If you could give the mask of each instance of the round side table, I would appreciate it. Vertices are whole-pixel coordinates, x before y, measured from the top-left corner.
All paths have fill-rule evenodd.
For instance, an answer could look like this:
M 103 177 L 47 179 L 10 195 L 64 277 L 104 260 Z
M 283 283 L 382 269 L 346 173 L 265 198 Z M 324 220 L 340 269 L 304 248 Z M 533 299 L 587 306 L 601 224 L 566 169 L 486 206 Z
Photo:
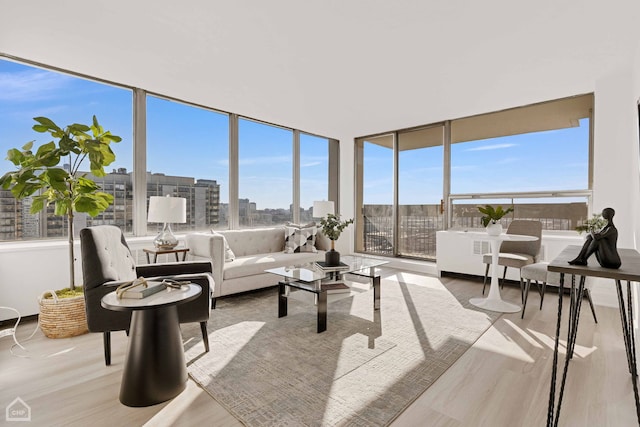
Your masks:
M 186 386 L 187 374 L 182 340 L 179 324 L 177 305 L 196 299 L 202 290 L 198 284 L 189 284 L 177 289 L 170 288 L 142 299 L 118 299 L 114 291 L 106 295 L 101 300 L 102 307 L 113 311 L 132 311 L 129 338 L 120 393 L 120 402 L 127 406 L 136 407 L 149 406 L 169 400 L 183 391 Z
M 482 297 L 472 298 L 468 301 L 473 305 L 486 310 L 498 312 L 509 313 L 519 312 L 521 309 L 520 305 L 510 303 L 501 299 L 498 276 L 499 275 L 498 266 L 500 248 L 502 241 L 533 241 L 539 239 L 533 236 L 503 233 L 496 236 L 489 235 L 485 232 L 463 232 L 463 234 L 471 238 L 482 240 L 486 240 L 490 241 L 492 259 L 491 268 L 491 278 L 489 294 L 486 298 Z

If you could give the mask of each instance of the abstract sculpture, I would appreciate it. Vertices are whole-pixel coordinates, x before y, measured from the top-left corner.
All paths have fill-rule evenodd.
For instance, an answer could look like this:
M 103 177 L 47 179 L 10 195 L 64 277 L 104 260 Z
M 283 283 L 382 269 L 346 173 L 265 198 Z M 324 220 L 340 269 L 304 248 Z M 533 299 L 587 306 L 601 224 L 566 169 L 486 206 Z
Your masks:
M 589 234 L 578 256 L 573 260 L 568 263 L 572 265 L 587 265 L 588 258 L 594 253 L 598 262 L 603 267 L 616 269 L 621 266 L 621 260 L 617 251 L 617 244 L 618 232 L 613 222 L 613 217 L 615 213 L 614 209 L 610 208 L 605 208 L 602 212 L 602 217 L 607 221 L 607 225 L 600 231 Z

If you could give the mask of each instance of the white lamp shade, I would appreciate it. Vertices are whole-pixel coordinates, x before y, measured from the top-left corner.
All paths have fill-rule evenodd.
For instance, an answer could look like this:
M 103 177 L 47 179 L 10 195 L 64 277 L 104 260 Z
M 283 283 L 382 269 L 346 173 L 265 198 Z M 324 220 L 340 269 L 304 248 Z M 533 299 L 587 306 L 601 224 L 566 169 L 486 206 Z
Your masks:
M 149 201 L 148 222 L 157 223 L 186 223 L 186 199 L 179 197 L 171 197 L 151 196 Z
M 323 218 L 330 214 L 335 214 L 334 205 L 334 201 L 313 201 L 313 209 L 312 216 L 315 218 Z

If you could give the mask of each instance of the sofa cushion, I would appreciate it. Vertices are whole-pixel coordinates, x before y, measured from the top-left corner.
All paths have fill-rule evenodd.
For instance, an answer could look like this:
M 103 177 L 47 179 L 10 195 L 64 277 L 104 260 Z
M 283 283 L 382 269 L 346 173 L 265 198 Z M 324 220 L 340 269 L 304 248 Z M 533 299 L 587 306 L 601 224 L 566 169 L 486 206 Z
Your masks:
M 236 257 L 242 257 L 251 255 L 275 252 L 282 252 L 284 249 L 284 236 L 283 227 L 274 227 L 272 228 L 266 228 L 217 231 L 221 234 L 224 235 L 231 249 L 234 253 Z
M 269 253 L 246 256 L 237 258 L 231 262 L 225 263 L 223 278 L 225 280 L 254 275 L 261 274 L 267 269 L 297 265 L 315 261 L 319 259 L 323 259 L 324 255 L 317 253 L 304 253 L 286 254 L 282 252 Z
M 285 245 L 284 252 L 288 254 L 304 252 L 309 252 L 316 253 L 317 251 L 315 244 L 317 228 L 314 222 L 303 226 L 293 224 L 289 224 L 284 227 L 285 239 Z
M 214 230 L 212 230 L 212 234 L 217 235 L 222 237 L 224 244 L 225 258 L 225 262 L 229 262 L 234 260 L 236 257 L 234 253 L 230 247 L 228 242 L 226 238 L 223 234 L 219 233 Z

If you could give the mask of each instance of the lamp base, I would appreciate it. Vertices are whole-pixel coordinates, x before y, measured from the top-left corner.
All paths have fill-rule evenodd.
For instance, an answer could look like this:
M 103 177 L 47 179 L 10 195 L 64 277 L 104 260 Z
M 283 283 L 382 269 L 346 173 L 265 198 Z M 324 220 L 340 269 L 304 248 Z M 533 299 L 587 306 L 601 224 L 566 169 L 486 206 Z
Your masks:
M 334 267 L 340 265 L 340 254 L 337 250 L 331 249 L 325 253 L 325 264 L 328 266 Z
M 179 243 L 177 238 L 173 234 L 169 224 L 165 222 L 163 229 L 156 237 L 153 241 L 154 246 L 159 249 L 172 249 L 176 247 Z

